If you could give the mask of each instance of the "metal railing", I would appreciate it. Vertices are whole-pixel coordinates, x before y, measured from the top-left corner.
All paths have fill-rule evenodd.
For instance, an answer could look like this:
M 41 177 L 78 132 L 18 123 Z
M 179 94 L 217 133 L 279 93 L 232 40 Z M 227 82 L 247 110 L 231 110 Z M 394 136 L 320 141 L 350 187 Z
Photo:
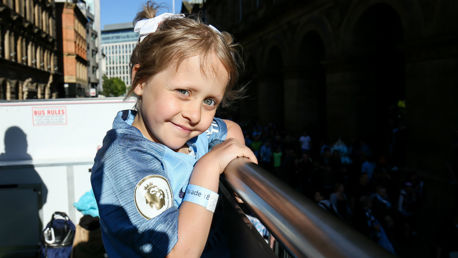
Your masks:
M 293 256 L 302 257 L 392 257 L 392 255 L 376 244 L 351 228 L 332 215 L 328 214 L 312 202 L 301 196 L 268 172 L 253 163 L 249 163 L 246 159 L 239 158 L 232 161 L 226 168 L 222 181 L 231 188 L 245 202 L 274 236 Z

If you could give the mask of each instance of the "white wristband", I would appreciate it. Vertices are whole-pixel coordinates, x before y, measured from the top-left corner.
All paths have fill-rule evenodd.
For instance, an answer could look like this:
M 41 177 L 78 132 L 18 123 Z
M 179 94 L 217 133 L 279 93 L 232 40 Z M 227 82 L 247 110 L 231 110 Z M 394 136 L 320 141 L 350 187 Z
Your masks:
M 189 184 L 187 187 L 185 196 L 183 200 L 184 201 L 192 202 L 201 206 L 202 206 L 213 213 L 215 209 L 217 204 L 219 195 L 216 193 L 210 190 L 200 186 L 196 185 Z

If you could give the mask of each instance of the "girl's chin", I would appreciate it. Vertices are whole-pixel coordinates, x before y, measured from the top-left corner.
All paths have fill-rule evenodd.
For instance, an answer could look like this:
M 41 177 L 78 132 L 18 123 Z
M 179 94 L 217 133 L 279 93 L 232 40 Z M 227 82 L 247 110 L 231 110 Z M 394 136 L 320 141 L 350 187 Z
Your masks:
M 173 151 L 178 152 L 188 154 L 189 152 L 189 147 L 186 145 L 183 146 L 175 149 L 173 147 L 172 150 L 175 150 Z
M 190 147 L 186 144 L 187 142 L 187 141 L 185 142 L 177 142 L 173 143 L 169 142 L 167 143 L 161 142 L 162 144 L 166 146 L 170 149 L 176 152 L 183 152 L 183 150 L 188 150 L 189 148 Z

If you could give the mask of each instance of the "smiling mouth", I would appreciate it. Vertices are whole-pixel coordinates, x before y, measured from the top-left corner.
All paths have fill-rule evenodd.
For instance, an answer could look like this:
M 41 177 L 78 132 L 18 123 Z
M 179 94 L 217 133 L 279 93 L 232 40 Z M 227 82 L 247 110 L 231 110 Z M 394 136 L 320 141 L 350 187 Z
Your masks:
M 172 122 L 173 126 L 174 125 L 181 130 L 188 133 L 191 132 L 191 129 L 184 126 L 182 126 L 178 124 Z

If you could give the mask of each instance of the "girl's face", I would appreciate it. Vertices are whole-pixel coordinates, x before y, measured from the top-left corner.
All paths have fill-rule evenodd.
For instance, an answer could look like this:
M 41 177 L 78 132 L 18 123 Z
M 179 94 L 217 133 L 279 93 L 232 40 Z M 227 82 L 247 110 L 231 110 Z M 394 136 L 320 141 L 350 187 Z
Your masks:
M 204 67 L 201 66 L 201 56 L 196 56 L 186 59 L 177 67 L 173 63 L 147 81 L 138 85 L 134 90 L 135 94 L 142 98 L 139 114 L 135 119 L 133 126 L 137 127 L 145 137 L 154 142 L 161 143 L 176 151 L 184 148 L 187 141 L 208 129 L 214 117 L 217 107 L 223 98 L 228 80 L 228 73 L 215 54 L 210 54 L 205 61 Z

